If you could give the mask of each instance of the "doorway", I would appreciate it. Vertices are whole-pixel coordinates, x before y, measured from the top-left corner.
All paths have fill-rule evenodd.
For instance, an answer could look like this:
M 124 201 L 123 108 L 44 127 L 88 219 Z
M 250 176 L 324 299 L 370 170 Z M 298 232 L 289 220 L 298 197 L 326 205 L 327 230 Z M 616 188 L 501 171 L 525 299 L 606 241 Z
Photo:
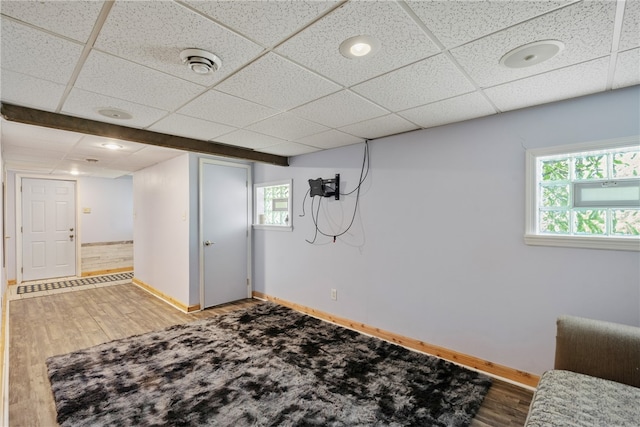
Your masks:
M 251 239 L 250 226 L 251 198 L 251 177 L 249 165 L 215 161 L 207 159 L 200 159 L 200 213 L 201 309 L 250 297 L 251 293 L 250 268 Z
M 21 212 L 18 216 L 21 222 L 21 237 L 18 241 L 21 247 L 17 252 L 21 257 L 18 263 L 20 270 L 18 274 L 19 281 L 29 281 L 74 276 L 77 272 L 77 240 L 76 207 L 76 182 L 72 180 L 63 180 L 20 177 L 18 193 L 21 200 L 17 205 Z

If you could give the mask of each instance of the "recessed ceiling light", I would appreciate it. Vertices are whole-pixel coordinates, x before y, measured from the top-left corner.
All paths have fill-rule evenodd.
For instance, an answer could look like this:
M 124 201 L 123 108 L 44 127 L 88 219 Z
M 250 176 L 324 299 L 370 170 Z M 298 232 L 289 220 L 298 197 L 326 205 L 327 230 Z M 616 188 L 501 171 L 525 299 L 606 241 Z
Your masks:
M 180 57 L 185 64 L 194 72 L 198 74 L 206 74 L 217 71 L 221 67 L 222 63 L 221 59 L 216 55 L 207 51 L 199 49 L 185 49 L 180 53 Z
M 102 108 L 97 110 L 99 114 L 109 118 L 115 119 L 126 120 L 131 119 L 133 116 L 126 111 L 114 108 Z
M 356 58 L 360 58 L 365 56 L 374 54 L 380 47 L 380 42 L 376 39 L 370 36 L 364 35 L 360 35 L 345 40 L 340 44 L 339 49 L 340 53 L 347 58 L 351 59 Z
M 72 175 L 76 176 L 80 174 L 80 172 L 76 170 L 71 170 L 69 173 Z
M 509 68 L 523 68 L 533 66 L 548 60 L 554 57 L 564 49 L 564 43 L 556 40 L 544 40 L 526 44 L 510 51 L 499 60 L 500 64 Z
M 110 143 L 106 143 L 102 144 L 103 147 L 112 150 L 118 150 L 123 148 L 123 146 L 119 144 L 112 142 L 108 142 Z

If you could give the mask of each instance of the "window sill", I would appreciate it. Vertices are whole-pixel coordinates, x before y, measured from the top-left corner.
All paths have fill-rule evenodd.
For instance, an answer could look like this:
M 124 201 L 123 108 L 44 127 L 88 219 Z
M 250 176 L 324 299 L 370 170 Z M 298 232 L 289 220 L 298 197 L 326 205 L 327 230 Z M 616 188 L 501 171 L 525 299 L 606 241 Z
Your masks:
M 283 231 L 287 231 L 291 232 L 294 228 L 291 226 L 284 226 L 272 225 L 256 224 L 252 224 L 253 228 L 257 230 L 266 230 Z
M 541 235 L 525 234 L 524 240 L 527 245 L 549 246 L 560 247 L 584 248 L 591 249 L 616 250 L 633 251 L 640 251 L 640 239 L 636 238 L 597 237 Z

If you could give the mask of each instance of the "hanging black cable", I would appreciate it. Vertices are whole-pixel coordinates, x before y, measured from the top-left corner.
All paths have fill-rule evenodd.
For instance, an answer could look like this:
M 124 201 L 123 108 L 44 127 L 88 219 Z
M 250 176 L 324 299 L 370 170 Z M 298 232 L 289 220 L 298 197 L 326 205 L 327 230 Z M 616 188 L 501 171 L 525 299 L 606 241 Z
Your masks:
M 316 242 L 318 234 L 333 238 L 334 244 L 337 238 L 347 233 L 354 224 L 359 204 L 361 187 L 369 173 L 369 151 L 368 140 L 366 140 L 365 145 L 362 164 L 361 171 L 357 187 L 349 193 L 340 193 L 344 195 L 350 195 L 356 192 L 356 200 L 352 217 L 349 226 L 342 232 L 334 234 L 324 233 L 319 227 L 318 222 L 321 202 L 323 198 L 320 198 L 315 216 L 314 217 L 313 208 L 315 197 L 310 198 L 312 199 L 311 206 L 312 218 L 315 228 L 314 237 L 312 241 L 305 239 L 308 243 L 313 244 Z M 304 215 L 304 203 L 310 190 L 308 190 L 303 201 L 303 217 Z
M 315 228 L 315 232 L 314 237 L 312 241 L 305 239 L 308 243 L 313 244 L 316 242 L 317 237 L 319 230 L 318 223 L 318 219 L 320 207 L 322 199 L 318 202 L 318 207 L 315 215 L 314 217 L 313 206 L 316 197 L 312 197 L 311 208 L 312 221 L 313 221 Z
M 310 193 L 310 189 L 308 189 L 303 199 L 302 207 L 302 211 L 303 211 L 301 215 L 299 215 L 299 217 L 303 217 L 306 215 L 305 210 L 305 204 L 307 197 Z
M 368 140 L 366 140 L 365 143 L 365 149 L 362 166 L 360 178 L 358 186 L 355 189 L 348 193 L 341 193 L 341 195 L 350 195 L 354 192 L 360 190 L 360 187 L 365 180 L 368 175 L 369 171 L 369 151 Z M 362 170 L 364 170 L 365 166 L 365 161 L 366 163 L 366 172 L 363 178 L 362 174 Z

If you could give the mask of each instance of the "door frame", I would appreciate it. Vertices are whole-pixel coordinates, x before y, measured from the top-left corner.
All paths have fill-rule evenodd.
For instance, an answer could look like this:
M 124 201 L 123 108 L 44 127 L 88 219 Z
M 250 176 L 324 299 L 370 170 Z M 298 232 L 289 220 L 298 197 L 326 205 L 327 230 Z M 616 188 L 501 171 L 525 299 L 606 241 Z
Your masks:
M 23 271 L 22 273 L 23 264 L 23 234 L 21 230 L 23 225 L 22 198 L 22 193 L 21 188 L 23 179 L 38 179 L 54 181 L 71 181 L 75 183 L 75 195 L 74 200 L 75 206 L 74 213 L 75 231 L 76 229 L 75 240 L 75 251 L 76 255 L 75 266 L 75 276 L 80 277 L 79 270 L 81 266 L 80 223 L 78 215 L 79 199 L 79 186 L 78 179 L 74 177 L 48 175 L 26 174 L 16 173 L 15 178 L 15 196 L 16 228 L 15 235 L 19 236 L 16 240 L 16 281 L 18 285 L 22 283 Z
M 199 273 L 200 293 L 199 291 L 200 310 L 204 310 L 205 300 L 204 254 L 204 238 L 203 234 L 204 230 L 203 205 L 204 190 L 203 185 L 203 170 L 205 165 L 215 165 L 241 168 L 246 169 L 247 175 L 247 277 L 247 298 L 251 298 L 253 286 L 252 264 L 252 243 L 253 239 L 252 234 L 253 200 L 252 187 L 253 189 L 252 168 L 252 164 L 230 162 L 200 157 L 198 167 L 198 233 Z

